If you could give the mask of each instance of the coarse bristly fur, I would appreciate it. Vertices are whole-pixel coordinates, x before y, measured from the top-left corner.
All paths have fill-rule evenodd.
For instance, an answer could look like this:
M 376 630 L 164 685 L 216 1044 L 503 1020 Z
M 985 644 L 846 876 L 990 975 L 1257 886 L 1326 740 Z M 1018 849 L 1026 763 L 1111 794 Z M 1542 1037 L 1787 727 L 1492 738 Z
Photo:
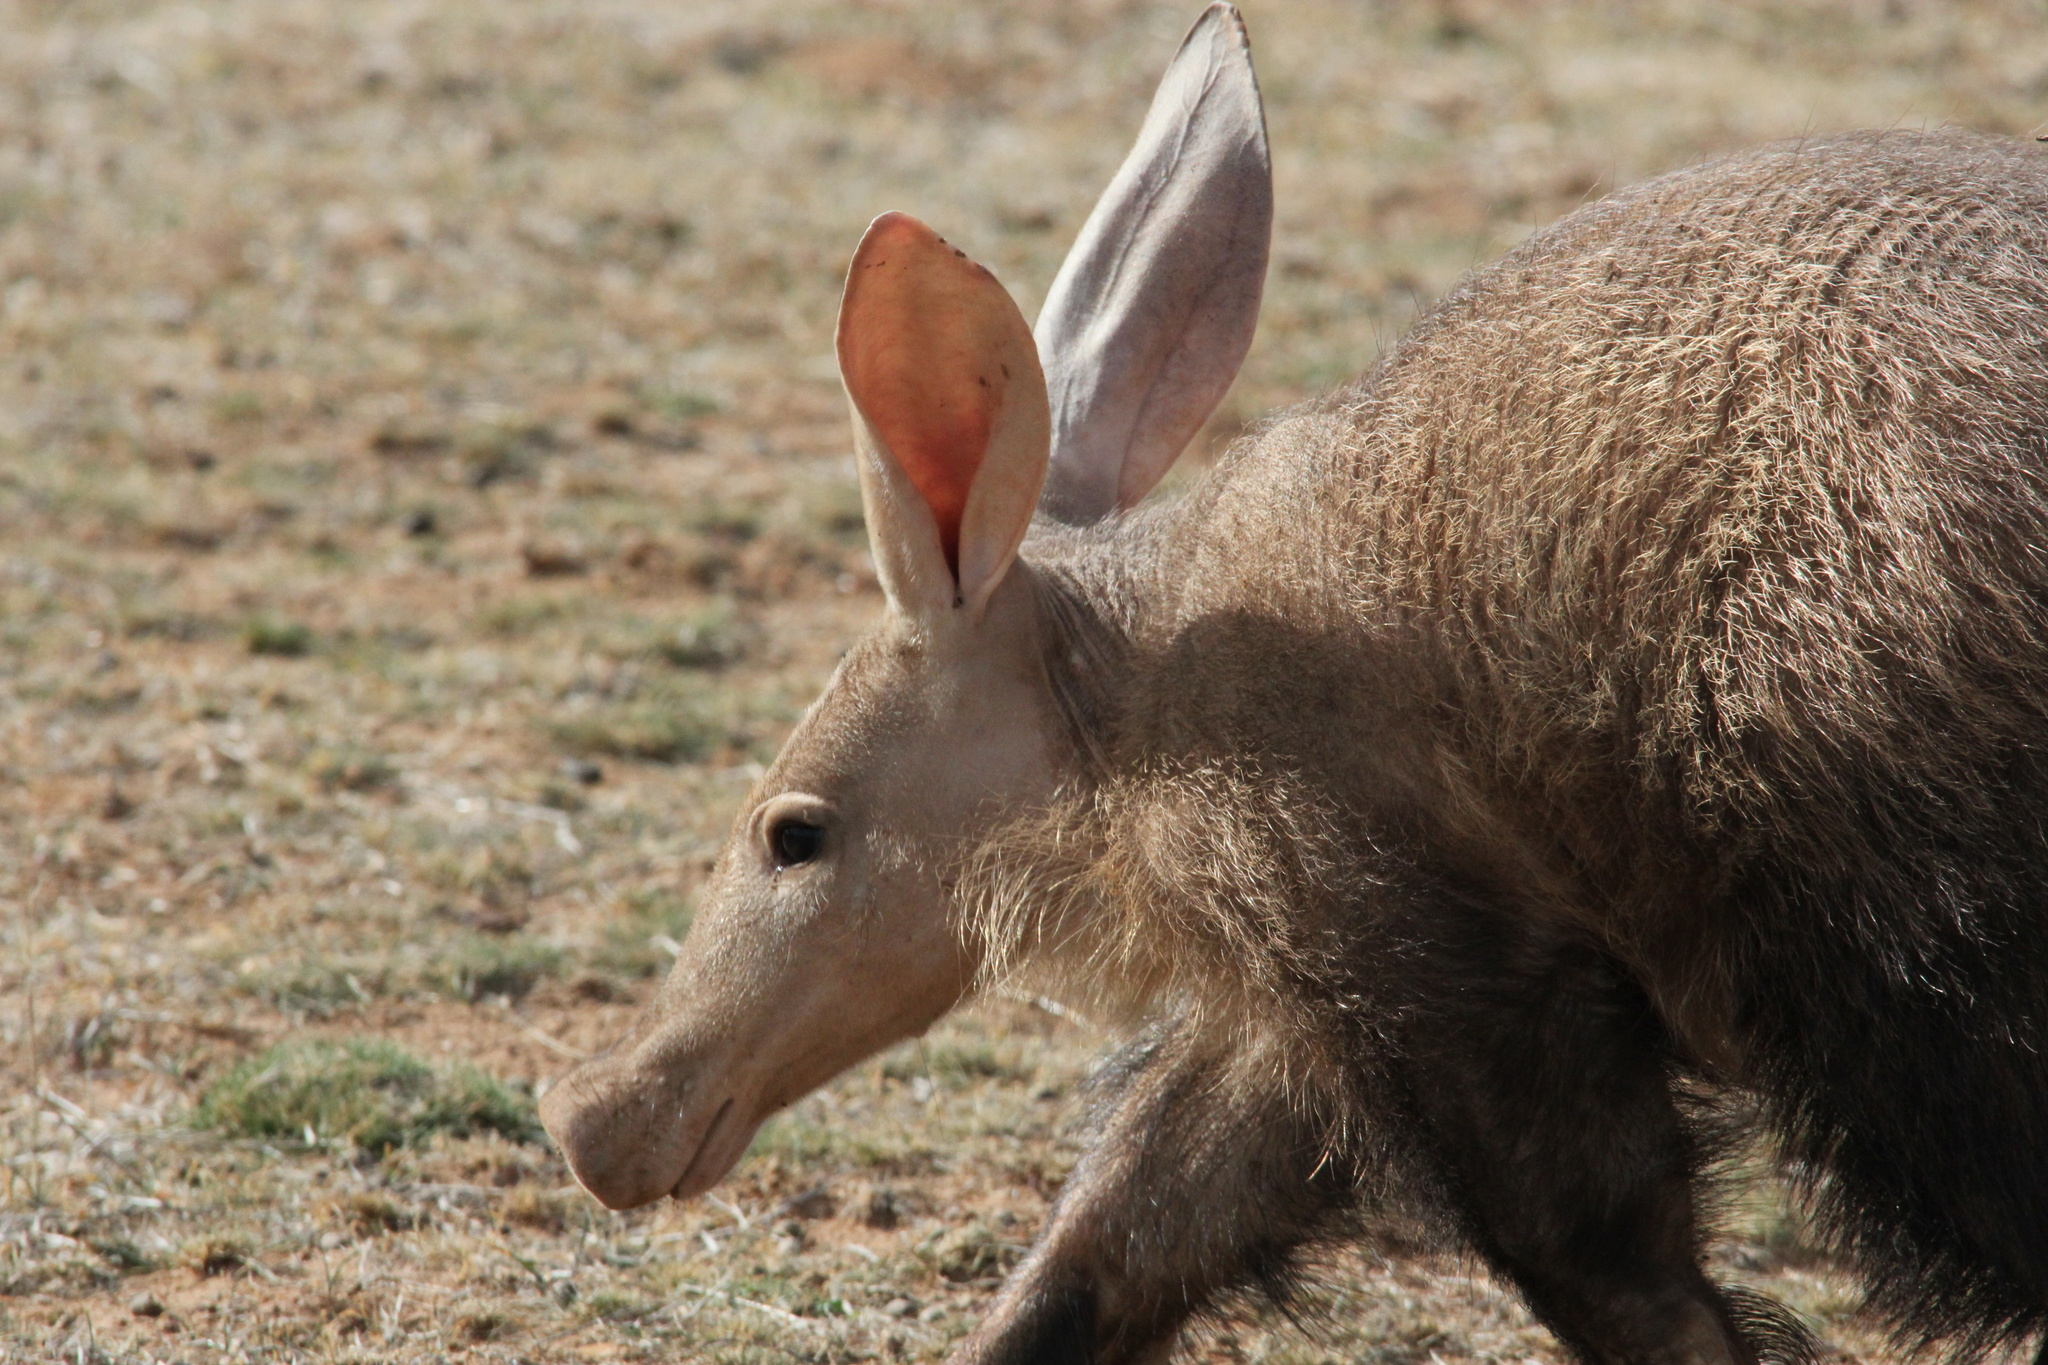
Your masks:
M 1681 1082 L 1750 1098 L 1905 1345 L 1973 1354 L 2018 1342 L 2048 1318 L 2048 574 L 2048 156 L 2036 148 L 1957 133 L 1888 133 L 1779 145 L 1662 178 L 1587 207 L 1471 277 L 1358 383 L 1249 437 L 1183 499 L 1082 530 L 1041 523 L 1023 550 L 1046 604 L 1048 673 L 1077 754 L 1074 779 L 1052 807 L 1000 824 L 970 858 L 956 904 L 990 976 L 1035 972 L 1109 1009 L 1174 1017 L 1130 1066 L 1141 1077 L 1163 1050 L 1280 1070 L 1323 1181 L 1417 1189 L 1437 1209 L 1524 1208 L 1484 1133 L 1539 1130 L 1498 1096 L 1541 1088 L 1545 1030 L 1606 1042 L 1561 1049 L 1593 1077 L 1527 1106 L 1614 1117 L 1695 1184 L 1713 1148 L 1710 1126 L 1669 1099 Z M 1542 1278 L 1540 1244 L 1446 1214 L 1582 1352 L 1606 1330 Z M 1728 1306 L 1757 1351 L 1790 1353 L 1766 1308 Z M 1280 1280 L 1292 1251 L 1279 1237 L 1240 1278 Z

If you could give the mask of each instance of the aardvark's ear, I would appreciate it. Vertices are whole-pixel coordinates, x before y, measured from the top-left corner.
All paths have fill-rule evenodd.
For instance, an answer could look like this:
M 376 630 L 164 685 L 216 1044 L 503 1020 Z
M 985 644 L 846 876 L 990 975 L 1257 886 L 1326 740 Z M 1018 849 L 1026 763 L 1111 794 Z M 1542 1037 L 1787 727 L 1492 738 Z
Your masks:
M 1223 396 L 1249 347 L 1256 324 L 1269 250 L 1272 190 L 1263 112 L 1241 17 L 1232 5 L 1215 2 L 1197 21 L 1167 70 L 1131 152 L 1093 210 L 1050 289 L 1035 329 L 1052 407 L 1053 447 L 1045 500 L 1047 512 L 1070 524 L 1086 523 L 1137 503 L 1166 471 Z
M 852 403 L 863 498 L 878 574 L 891 601 L 905 613 L 923 616 L 962 608 L 977 616 L 1016 555 L 1044 482 L 1050 436 L 1045 387 L 1033 339 L 1015 303 L 995 278 L 916 219 L 892 211 L 871 223 L 853 258 L 839 314 L 836 349 L 844 383 Z

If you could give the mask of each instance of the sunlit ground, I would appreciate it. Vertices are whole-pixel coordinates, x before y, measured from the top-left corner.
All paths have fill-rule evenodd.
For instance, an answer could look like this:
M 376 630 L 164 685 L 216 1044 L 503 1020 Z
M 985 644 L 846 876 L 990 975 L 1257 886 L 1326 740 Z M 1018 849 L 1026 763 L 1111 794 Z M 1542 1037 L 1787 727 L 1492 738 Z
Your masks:
M 0 1356 L 27 1361 L 935 1360 L 1032 1235 L 1076 1152 L 1077 1084 L 1108 1038 L 1024 1002 L 992 1002 L 853 1072 L 776 1123 L 713 1199 L 614 1216 L 578 1192 L 530 1120 L 538 1087 L 617 1033 L 665 966 L 735 802 L 876 604 L 828 339 L 845 257 L 873 213 L 910 209 L 995 268 L 1031 312 L 1194 10 L 1190 4 L 346 3 L 0 3 L 0 1164 Z M 1605 189 L 1755 141 L 1864 125 L 1961 124 L 2023 136 L 2048 119 L 2048 32 L 2031 5 L 1569 5 L 1249 3 L 1275 147 L 1279 221 L 1264 330 L 1193 464 L 1260 414 L 1356 373 L 1462 271 Z M 1554 1361 L 1556 1346 L 1477 1270 L 1385 1243 L 1335 1266 L 1298 1331 L 1270 1314 L 1196 1330 L 1192 1360 Z M 1768 1182 L 1731 1214 L 1715 1273 L 1766 1283 L 1852 1355 L 1877 1353 L 1848 1283 L 1808 1250 Z

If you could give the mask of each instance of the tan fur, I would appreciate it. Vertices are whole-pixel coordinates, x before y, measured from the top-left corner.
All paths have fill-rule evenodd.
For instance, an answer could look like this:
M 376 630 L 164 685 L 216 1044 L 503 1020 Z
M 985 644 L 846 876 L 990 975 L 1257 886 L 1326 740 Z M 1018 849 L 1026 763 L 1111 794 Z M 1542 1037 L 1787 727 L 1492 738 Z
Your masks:
M 1360 382 L 1247 438 L 1184 499 L 1081 528 L 1038 522 L 987 621 L 947 624 L 931 647 L 898 615 L 853 654 L 754 798 L 822 800 L 838 822 L 842 863 L 771 874 L 746 816 L 699 928 L 744 982 L 844 971 L 845 952 L 902 936 L 957 945 L 930 973 L 836 996 L 834 1062 L 930 1022 L 965 982 L 1026 979 L 1128 1018 L 1172 1021 L 1139 1055 L 1044 1243 L 961 1359 L 1147 1359 L 1212 1292 L 1281 1278 L 1286 1258 L 1395 1186 L 1421 1191 L 1588 1359 L 1737 1362 L 1800 1351 L 1796 1326 L 1703 1280 L 1690 1192 L 1707 1140 L 1668 1090 L 1674 1074 L 1749 1091 L 1808 1170 L 1831 1228 L 1914 1339 L 1996 1345 L 2048 1320 L 2048 1253 L 2027 1210 L 2048 1200 L 2010 1145 L 2048 1105 L 2048 961 L 2036 946 L 2048 857 L 2048 152 L 1956 133 L 1890 133 L 1774 147 L 1651 182 L 1584 210 L 1469 280 Z M 688 1154 L 604 1189 L 606 1164 L 662 1121 L 616 1117 L 662 1065 L 748 1097 L 752 1122 L 795 1090 L 766 1069 L 810 1027 L 682 965 L 635 1041 L 550 1112 L 580 1173 L 614 1203 L 657 1196 Z M 787 889 L 808 884 L 833 953 L 785 939 L 750 950 L 749 919 Z M 673 1041 L 724 1030 L 763 1040 L 749 1053 Z M 1013 692 L 994 704 L 959 681 L 970 663 Z M 876 1022 L 913 985 L 920 1006 Z
M 1966 807 L 1989 799 L 1974 777 L 1987 755 L 2040 722 L 2040 697 L 1997 685 L 1997 674 L 2048 667 L 2048 462 L 2017 460 L 2010 432 L 2041 429 L 2048 380 L 2048 185 L 2041 153 L 1964 134 L 1867 134 L 1811 146 L 1794 144 L 1682 173 L 1614 197 L 1529 244 L 1458 291 L 1359 386 L 1282 419 L 1243 445 L 1189 502 L 1076 544 L 1061 530 L 1025 550 L 1054 563 L 1128 543 L 1141 563 L 1115 590 L 1148 594 L 1127 649 L 1169 690 L 1204 625 L 1239 614 L 1274 619 L 1356 665 L 1358 690 L 1332 708 L 1325 670 L 1274 664 L 1273 634 L 1218 635 L 1196 662 L 1213 693 L 1256 697 L 1287 734 L 1267 747 L 1316 754 L 1338 789 L 1391 805 L 1424 799 L 1449 836 L 1483 842 L 1533 901 L 1579 915 L 1662 977 L 1678 1014 L 1719 987 L 1710 954 L 1673 967 L 1661 948 L 1702 932 L 1682 921 L 1709 898 L 1665 899 L 1671 878 L 1713 877 L 1767 839 L 1796 839 L 1802 856 L 1854 861 L 1856 839 L 1828 818 L 1847 799 L 1835 777 L 1879 767 L 1903 790 L 1937 791 Z M 1136 1002 L 1163 990 L 1194 999 L 1272 978 L 1261 906 L 1301 903 L 1256 830 L 1213 827 L 1278 805 L 1297 826 L 1264 842 L 1313 849 L 1316 801 L 1268 799 L 1256 778 L 1179 767 L 1182 736 L 1220 741 L 1180 695 L 1130 699 L 1130 734 L 1105 783 L 991 845 L 990 961 L 1019 962 L 1046 932 L 1021 906 L 1047 906 L 1088 944 L 1084 990 Z M 1210 907 L 1214 955 L 1181 958 L 1195 907 Z M 1617 836 L 1668 816 L 1673 837 L 1648 844 Z M 1701 1004 L 1701 1047 L 1722 1054 L 1721 1023 Z M 1320 738 L 1292 722 L 1323 715 Z

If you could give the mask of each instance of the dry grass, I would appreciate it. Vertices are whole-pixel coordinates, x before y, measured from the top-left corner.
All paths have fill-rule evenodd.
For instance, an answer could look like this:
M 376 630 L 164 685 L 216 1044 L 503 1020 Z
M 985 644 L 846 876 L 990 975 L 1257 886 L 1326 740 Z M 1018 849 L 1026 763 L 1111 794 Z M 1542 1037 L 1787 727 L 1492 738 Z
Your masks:
M 0 1359 L 832 1361 L 938 1357 L 1033 1230 L 1075 1153 L 1070 1095 L 1099 1039 L 1023 1006 L 989 1005 L 850 1075 L 779 1120 L 716 1200 L 609 1216 L 573 1190 L 550 1151 L 515 1139 L 530 1096 L 576 1052 L 602 1046 L 650 990 L 736 797 L 875 604 L 828 343 L 843 258 L 874 211 L 910 208 L 993 265 L 1032 310 L 1193 6 L 1064 0 L 974 6 L 406 2 L 0 3 L 0 1319 Z M 1208 442 L 1360 368 L 1462 270 L 1600 189 L 1760 139 L 1860 125 L 1951 121 L 2022 134 L 2048 118 L 2048 32 L 2028 5 L 1909 3 L 1565 6 L 1300 2 L 1250 7 L 1278 152 L 1279 232 L 1265 329 Z M 1193 1338 L 1199 1360 L 1554 1360 L 1556 1348 L 1483 1278 L 1388 1247 L 1338 1269 L 1313 1340 L 1260 1318 Z M 268 1057 L 377 1059 L 429 1087 L 386 1116 L 263 1127 L 232 1119 Z M 1875 1350 L 1838 1275 L 1810 1258 L 1765 1186 L 1719 1257 L 1788 1296 L 1854 1354 Z M 490 1075 L 503 1123 L 414 1122 L 459 1068 Z

